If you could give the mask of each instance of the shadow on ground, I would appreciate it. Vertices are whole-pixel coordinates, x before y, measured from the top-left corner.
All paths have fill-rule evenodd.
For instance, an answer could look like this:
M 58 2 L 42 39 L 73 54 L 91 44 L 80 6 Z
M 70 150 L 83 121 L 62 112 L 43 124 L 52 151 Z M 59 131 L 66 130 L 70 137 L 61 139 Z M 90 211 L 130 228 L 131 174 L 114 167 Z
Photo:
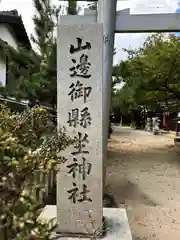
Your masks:
M 106 191 L 110 194 L 114 196 L 117 202 L 121 205 L 127 205 L 128 202 L 144 204 L 144 205 L 155 206 L 159 205 L 158 201 L 153 199 L 140 188 L 138 184 L 131 180 L 131 171 L 133 171 L 133 166 L 136 171 L 138 167 L 138 174 L 147 173 L 147 174 L 157 167 L 161 168 L 161 165 L 167 164 L 170 165 L 174 165 L 179 166 L 180 171 L 180 164 L 179 155 L 174 152 L 172 145 L 167 145 L 165 151 L 165 147 L 159 148 L 155 148 L 147 150 L 140 149 L 138 150 L 131 150 L 131 148 L 119 151 L 116 149 L 114 150 L 112 149 L 108 151 L 107 169 L 107 173 L 108 177 L 107 178 Z M 118 179 L 117 177 L 117 169 L 119 169 Z M 139 176 L 135 176 L 138 178 Z
M 129 220 L 134 240 L 170 240 L 168 239 L 178 240 L 179 233 L 180 211 L 180 187 L 179 183 L 180 177 L 180 155 L 175 150 L 173 143 L 173 139 L 171 139 L 166 136 L 159 136 L 155 137 L 142 131 L 134 131 L 126 129 L 115 131 L 109 143 L 108 159 L 106 165 L 106 192 L 114 197 L 119 207 L 125 207 L 127 210 Z

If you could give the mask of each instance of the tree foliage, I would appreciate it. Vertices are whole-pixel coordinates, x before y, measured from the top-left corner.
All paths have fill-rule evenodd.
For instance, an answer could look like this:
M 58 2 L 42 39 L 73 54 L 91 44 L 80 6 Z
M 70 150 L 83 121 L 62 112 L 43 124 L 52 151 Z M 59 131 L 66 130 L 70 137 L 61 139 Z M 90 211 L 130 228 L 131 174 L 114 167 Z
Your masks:
M 35 36 L 31 36 L 32 41 L 38 48 L 37 54 L 39 58 L 39 69 L 34 74 L 29 76 L 22 81 L 19 85 L 19 90 L 24 93 L 30 98 L 31 97 L 39 99 L 42 102 L 52 103 L 53 107 L 56 103 L 57 89 L 56 84 L 57 86 L 56 79 L 57 74 L 56 67 L 56 39 L 54 35 L 55 30 L 57 26 L 59 14 L 62 6 L 51 5 L 49 0 L 33 0 L 36 11 L 36 13 L 33 18 L 35 26 Z
M 57 171 L 57 165 L 65 161 L 64 157 L 61 157 L 60 152 L 74 141 L 68 137 L 62 129 L 57 133 L 56 128 L 52 123 L 51 118 L 47 112 L 47 111 L 41 108 L 34 108 L 20 114 L 13 114 L 10 110 L 3 106 L 0 106 L 0 157 L 1 155 L 0 167 L 0 236 L 7 240 L 15 239 L 20 240 L 30 240 L 33 234 L 40 238 L 37 239 L 50 239 L 51 231 L 51 226 L 47 223 L 38 222 L 37 219 L 43 207 L 42 201 L 34 194 L 45 189 L 44 177 L 40 182 L 37 182 L 37 175 L 47 176 L 51 170 Z
M 17 50 L 12 47 L 6 42 L 1 39 L 0 40 L 0 41 L 1 58 L 8 62 L 8 83 L 7 87 L 3 88 L 1 85 L 0 93 L 16 96 L 18 97 L 18 92 L 16 88 L 18 83 L 23 79 L 27 77 L 37 71 L 38 71 L 39 67 L 38 68 L 39 63 L 39 59 L 35 52 L 26 48 L 20 46 Z
M 67 13 L 70 15 L 77 15 L 78 9 L 77 5 L 77 1 L 73 1 L 69 0 L 68 3 Z
M 179 108 L 180 98 L 180 85 L 179 81 L 180 63 L 180 38 L 175 37 L 171 36 L 166 40 L 163 35 L 158 34 L 148 37 L 143 46 L 137 49 L 133 50 L 129 50 L 125 49 L 128 54 L 128 58 L 126 61 L 122 61 L 115 69 L 116 76 L 121 76 L 125 84 L 123 88 L 113 97 L 118 100 L 120 105 L 126 106 L 128 110 L 142 106 L 148 109 L 155 110 L 163 107 L 171 111 L 175 111 Z
M 8 75 L 9 81 L 7 89 L 0 87 L 0 92 L 5 95 L 10 95 L 14 96 L 19 99 L 28 99 L 31 101 L 34 99 L 39 99 L 40 102 L 45 103 L 50 103 L 54 108 L 57 101 L 57 67 L 56 60 L 57 56 L 56 41 L 56 29 L 61 8 L 60 4 L 56 6 L 51 4 L 49 0 L 33 0 L 36 11 L 33 19 L 35 27 L 35 34 L 30 37 L 37 50 L 35 52 L 32 50 L 27 50 L 23 48 L 19 48 L 16 50 L 11 47 L 5 42 L 1 41 L 0 44 L 0 49 L 2 49 L 2 53 L 4 58 L 8 58 L 9 66 L 9 71 Z M 77 1 L 68 1 L 67 14 L 77 14 L 78 10 L 77 5 Z
M 61 9 L 61 5 L 57 6 L 51 4 L 49 0 L 33 0 L 35 6 L 36 12 L 33 19 L 35 26 L 35 36 L 31 36 L 33 42 L 35 43 L 39 50 L 39 60 L 40 58 L 39 70 L 19 84 L 19 88 L 20 92 L 26 93 L 27 97 L 38 98 L 41 102 L 50 103 L 55 108 L 57 101 L 57 62 L 56 60 L 57 56 L 56 35 L 55 33 L 58 22 L 59 16 Z M 67 13 L 73 15 L 77 14 L 78 10 L 77 5 L 77 1 L 72 1 L 68 1 Z

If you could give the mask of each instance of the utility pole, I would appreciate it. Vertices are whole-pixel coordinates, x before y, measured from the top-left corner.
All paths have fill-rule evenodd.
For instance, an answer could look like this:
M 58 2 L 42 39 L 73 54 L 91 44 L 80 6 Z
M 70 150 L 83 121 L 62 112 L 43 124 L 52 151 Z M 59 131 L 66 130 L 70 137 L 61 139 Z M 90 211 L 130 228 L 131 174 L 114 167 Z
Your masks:
M 99 0 L 98 3 L 98 21 L 99 23 L 103 23 L 104 41 L 103 58 L 103 121 L 104 119 L 103 126 L 103 151 L 104 157 L 103 155 L 104 169 L 104 186 L 105 184 L 105 173 L 106 167 L 107 151 L 108 137 L 109 117 L 110 111 L 109 113 L 110 105 L 110 98 L 111 88 L 112 68 L 113 61 L 114 43 L 115 27 L 116 19 L 116 10 L 117 0 Z

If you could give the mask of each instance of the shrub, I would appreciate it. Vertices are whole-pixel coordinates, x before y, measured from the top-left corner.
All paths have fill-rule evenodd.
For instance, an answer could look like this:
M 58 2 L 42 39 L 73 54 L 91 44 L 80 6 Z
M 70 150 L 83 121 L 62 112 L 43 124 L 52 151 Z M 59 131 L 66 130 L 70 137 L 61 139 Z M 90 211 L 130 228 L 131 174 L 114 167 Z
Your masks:
M 51 233 L 52 231 L 51 224 L 47 223 L 38 222 L 37 219 L 43 207 L 42 201 L 37 198 L 34 192 L 45 190 L 45 184 L 43 180 L 38 184 L 37 183 L 36 178 L 39 173 L 47 176 L 51 170 L 57 171 L 57 166 L 67 160 L 59 154 L 74 141 L 71 138 L 67 136 L 64 130 L 60 129 L 57 134 L 56 127 L 52 124 L 51 117 L 46 110 L 40 107 L 28 110 L 20 114 L 11 112 L 7 107 L 1 105 L 0 108 L 0 239 L 8 240 L 9 239 L 23 240 L 38 239 L 50 239 Z

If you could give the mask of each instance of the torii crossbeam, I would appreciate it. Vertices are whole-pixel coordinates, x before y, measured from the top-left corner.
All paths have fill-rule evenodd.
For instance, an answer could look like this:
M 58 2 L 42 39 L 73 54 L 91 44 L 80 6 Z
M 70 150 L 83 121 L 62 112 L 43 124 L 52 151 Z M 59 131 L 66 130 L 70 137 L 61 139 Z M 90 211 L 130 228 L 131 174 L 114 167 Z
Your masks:
M 162 14 L 145 14 L 131 15 L 130 13 L 130 9 L 125 9 L 116 12 L 116 14 L 115 33 L 139 33 L 160 32 L 176 32 L 180 31 L 180 14 L 178 13 Z M 88 22 L 95 23 L 96 21 L 96 11 L 85 9 L 85 10 L 83 18 L 86 18 Z

